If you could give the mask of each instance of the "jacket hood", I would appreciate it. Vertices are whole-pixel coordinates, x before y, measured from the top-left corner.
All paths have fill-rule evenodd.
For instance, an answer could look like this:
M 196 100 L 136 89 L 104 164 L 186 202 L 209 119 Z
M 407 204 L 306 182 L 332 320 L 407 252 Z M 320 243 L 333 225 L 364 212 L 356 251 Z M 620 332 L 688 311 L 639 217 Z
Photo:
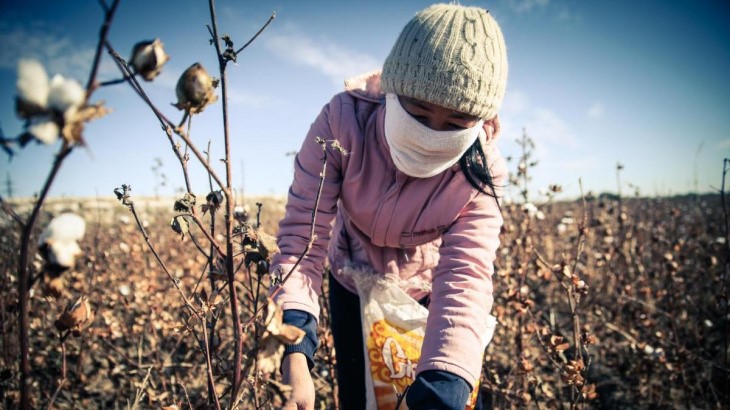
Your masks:
M 381 83 L 380 79 L 381 73 L 381 69 L 371 71 L 349 79 L 344 82 L 346 92 L 355 97 L 376 103 L 382 101 L 385 95 L 381 88 Z

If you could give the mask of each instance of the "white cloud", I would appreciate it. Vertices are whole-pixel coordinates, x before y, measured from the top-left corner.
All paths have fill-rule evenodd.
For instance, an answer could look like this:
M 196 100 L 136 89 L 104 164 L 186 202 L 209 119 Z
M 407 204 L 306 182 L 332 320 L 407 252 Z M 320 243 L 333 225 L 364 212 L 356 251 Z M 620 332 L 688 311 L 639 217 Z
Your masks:
M 525 111 L 529 105 L 529 101 L 527 97 L 523 92 L 519 91 L 508 91 L 505 96 L 501 109 L 502 115 L 515 115 Z
M 230 103 L 233 104 L 244 107 L 254 108 L 269 107 L 274 106 L 281 103 L 272 98 L 269 97 L 242 92 L 236 88 L 230 86 L 227 91 L 228 98 Z
M 599 169 L 602 165 L 600 159 L 590 156 L 592 157 L 586 157 L 571 159 L 560 161 L 553 161 L 555 167 L 561 169 L 571 171 L 587 171 Z
M 537 141 L 542 141 L 553 144 L 559 144 L 564 146 L 575 147 L 578 142 L 571 132 L 568 125 L 557 113 L 545 108 L 534 108 L 526 125 L 528 133 L 532 134 Z
M 725 149 L 730 148 L 730 139 L 726 139 L 717 143 L 715 147 L 717 149 Z
M 582 17 L 581 15 L 564 8 L 558 12 L 558 14 L 556 18 L 558 22 L 567 23 L 578 23 L 582 22 Z
M 547 6 L 550 0 L 508 0 L 507 3 L 515 12 L 520 13 L 529 12 L 536 8 L 542 8 Z
M 556 112 L 551 109 L 535 106 L 528 95 L 518 90 L 510 92 L 500 113 L 503 140 L 513 140 L 521 138 L 524 129 L 527 134 L 535 143 L 534 157 L 541 160 L 548 160 L 562 157 L 565 152 L 574 152 L 579 146 L 578 141 L 568 123 Z M 552 155 L 559 152 L 559 155 Z
M 587 115 L 591 118 L 598 118 L 602 117 L 605 112 L 605 108 L 603 104 L 602 103 L 597 101 L 592 104 L 588 110 Z
M 68 37 L 38 30 L 31 32 L 21 28 L 0 31 L 0 68 L 15 70 L 17 61 L 22 58 L 31 58 L 39 60 L 51 75 L 58 73 L 82 81 L 87 79 L 95 51 L 94 46 L 84 45 L 76 45 Z M 108 59 L 103 59 L 100 68 L 100 74 L 118 75 L 118 71 L 113 62 Z
M 323 41 L 316 41 L 300 34 L 281 35 L 269 36 L 265 42 L 267 47 L 278 56 L 295 64 L 306 66 L 317 70 L 329 77 L 336 84 L 341 85 L 346 79 L 377 68 L 381 65 L 376 59 L 366 54 L 344 48 L 336 44 Z

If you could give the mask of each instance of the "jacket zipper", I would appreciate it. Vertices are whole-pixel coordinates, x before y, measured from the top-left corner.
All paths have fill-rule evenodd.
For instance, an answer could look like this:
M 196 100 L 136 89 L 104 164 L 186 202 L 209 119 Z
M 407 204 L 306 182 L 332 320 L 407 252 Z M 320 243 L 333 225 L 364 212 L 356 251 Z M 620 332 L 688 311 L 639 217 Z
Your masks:
M 390 187 L 389 187 L 384 196 L 383 199 L 379 205 L 377 210 L 373 227 L 373 237 L 379 242 L 385 244 L 385 231 L 387 230 L 387 226 L 385 227 L 381 227 L 381 216 L 383 208 L 386 203 L 391 200 L 393 196 L 398 190 L 399 185 L 396 177 L 396 173 L 394 172 L 391 177 Z

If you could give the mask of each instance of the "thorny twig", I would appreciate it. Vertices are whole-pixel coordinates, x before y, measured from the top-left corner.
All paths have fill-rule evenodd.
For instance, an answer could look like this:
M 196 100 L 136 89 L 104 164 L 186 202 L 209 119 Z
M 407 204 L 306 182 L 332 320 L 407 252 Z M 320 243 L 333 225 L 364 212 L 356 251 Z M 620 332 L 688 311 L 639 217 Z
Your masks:
M 199 313 L 192 304 L 179 285 L 179 280 L 175 279 L 169 271 L 164 262 L 159 255 L 151 241 L 135 209 L 134 202 L 130 200 L 127 191 L 129 186 L 123 185 L 124 192 L 124 196 L 122 200 L 124 205 L 128 207 L 134 217 L 137 226 L 150 250 L 158 262 L 163 271 L 179 293 L 189 311 L 201 320 L 201 317 Z
M 111 7 L 103 7 L 105 14 L 105 19 L 100 29 L 99 38 L 95 52 L 90 74 L 86 87 L 86 96 L 85 103 L 88 101 L 96 86 L 95 82 L 101 60 L 101 55 L 106 41 L 113 17 L 119 4 L 119 0 L 114 0 Z
M 225 257 L 226 253 L 220 248 L 220 246 L 208 230 L 204 227 L 202 222 L 197 215 L 197 213 L 193 207 L 190 212 L 180 213 L 176 215 L 181 216 L 186 216 L 191 218 L 199 228 L 204 235 L 215 249 L 218 254 L 222 257 Z M 207 255 L 206 252 L 202 252 L 203 255 Z
M 117 79 L 104 81 L 100 83 L 98 83 L 98 87 L 102 87 L 114 85 L 123 83 L 128 81 L 128 80 L 127 76 L 122 77 Z
M 236 57 L 239 54 L 255 40 L 267 27 L 276 17 L 276 13 L 274 11 L 267 21 L 252 38 L 241 47 L 237 50 L 235 52 Z
M 225 266 L 230 298 L 231 317 L 233 322 L 234 332 L 234 350 L 231 398 L 230 407 L 235 406 L 241 382 L 241 366 L 243 343 L 242 332 L 235 281 L 233 253 L 233 200 L 231 190 L 233 185 L 232 181 L 229 128 L 228 123 L 228 112 L 226 68 L 226 60 L 221 52 L 217 24 L 214 0 L 208 0 L 212 30 L 212 42 L 215 46 L 216 54 L 218 58 L 222 101 L 222 116 L 224 136 L 224 144 L 226 172 L 226 185 L 220 184 L 226 198 L 226 213 L 225 218 L 226 240 L 226 251 Z
M 205 315 L 205 321 L 203 325 L 204 329 L 204 333 L 209 382 L 209 394 L 215 398 L 216 407 L 220 410 L 220 404 L 215 389 L 212 372 L 212 367 L 210 363 L 210 347 L 213 343 L 215 336 L 215 330 L 217 323 L 217 316 L 213 315 L 210 324 L 210 335 L 207 334 L 207 315 Z M 214 244 L 211 242 L 207 260 L 211 292 L 216 288 L 215 283 L 214 268 Z M 210 208 L 210 230 L 211 236 L 215 236 L 216 207 Z M 206 154 L 206 160 L 210 163 L 211 142 L 209 139 Z M 208 173 L 209 190 L 213 193 L 213 181 L 211 175 Z M 188 135 L 190 135 L 190 129 L 192 117 L 191 115 L 188 121 Z
M 201 324 L 203 331 L 203 336 L 205 352 L 206 364 L 208 383 L 209 394 L 212 398 L 217 410 L 221 409 L 219 401 L 215 389 L 215 384 L 213 375 L 212 371 L 211 354 L 210 346 L 209 337 L 207 330 L 208 325 L 207 320 L 207 315 L 204 315 L 203 320 L 201 320 Z M 211 338 L 215 335 L 212 332 L 210 336 Z M 211 399 L 209 396 L 209 402 Z
M 322 171 L 320 174 L 319 184 L 311 217 L 309 237 L 304 250 L 299 256 L 294 265 L 289 269 L 288 273 L 278 280 L 270 294 L 270 298 L 274 298 L 283 288 L 283 286 L 301 262 L 311 249 L 317 238 L 315 232 L 317 214 L 324 184 L 327 165 L 327 156 L 326 141 L 318 137 L 317 137 L 316 141 L 321 145 L 323 150 L 322 167 Z
M 556 369 L 561 369 L 561 363 L 557 362 L 554 358 L 550 353 L 550 351 L 540 336 L 538 331 L 534 332 L 536 340 L 543 350 L 547 355 L 548 360 L 554 365 Z M 538 322 L 533 313 L 532 310 L 526 310 L 531 319 L 533 323 L 537 326 Z
M 25 223 L 22 219 L 12 208 L 3 198 L 0 194 L 0 207 L 2 207 L 3 211 L 8 215 L 20 226 L 21 230 L 25 228 Z
M 61 376 L 58 382 L 58 385 L 47 406 L 47 410 L 53 409 L 53 405 L 58 395 L 67 382 L 67 368 L 66 361 L 67 357 L 65 341 L 71 331 L 67 331 L 60 337 L 62 357 L 61 372 Z
M 725 268 L 721 276 L 721 286 L 720 297 L 721 303 L 724 302 L 724 307 L 723 334 L 723 361 L 724 367 L 728 368 L 728 356 L 729 352 L 728 343 L 728 316 L 730 309 L 730 305 L 727 292 L 728 292 L 727 286 L 728 276 L 730 272 L 730 218 L 726 202 L 725 183 L 730 164 L 730 159 L 726 158 L 723 161 L 722 182 L 720 192 L 724 217 L 725 258 Z M 726 378 L 726 392 L 728 382 Z
M 152 368 L 150 367 L 147 372 L 147 373 L 140 386 L 137 390 L 134 401 L 131 408 L 134 410 L 138 409 L 139 404 L 145 394 L 145 389 L 149 381 L 150 375 Z

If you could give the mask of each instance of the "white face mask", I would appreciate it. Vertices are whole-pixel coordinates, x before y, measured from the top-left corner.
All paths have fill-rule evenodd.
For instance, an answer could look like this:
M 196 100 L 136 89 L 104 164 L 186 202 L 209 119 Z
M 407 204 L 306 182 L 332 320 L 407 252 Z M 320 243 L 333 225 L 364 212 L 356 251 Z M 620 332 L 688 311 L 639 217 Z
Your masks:
M 473 127 L 461 130 L 445 131 L 436 131 L 419 122 L 408 113 L 401 105 L 397 95 L 389 92 L 386 96 L 386 108 L 384 124 L 385 136 L 390 148 L 391 157 L 398 170 L 410 176 L 420 178 L 426 178 L 439 174 L 456 163 L 466 151 L 476 140 L 482 130 L 483 120 L 481 120 Z

